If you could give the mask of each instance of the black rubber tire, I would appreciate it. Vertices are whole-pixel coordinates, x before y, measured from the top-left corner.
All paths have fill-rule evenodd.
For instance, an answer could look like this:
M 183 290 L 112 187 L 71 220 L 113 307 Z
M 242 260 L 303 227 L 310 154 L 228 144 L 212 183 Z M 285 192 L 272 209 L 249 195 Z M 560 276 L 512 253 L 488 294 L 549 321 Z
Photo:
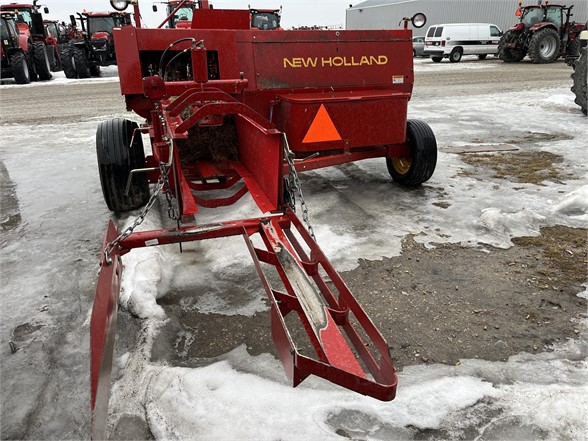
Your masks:
M 479 60 L 485 60 L 487 58 L 487 54 L 479 54 L 478 57 Z
M 58 48 L 55 46 L 53 47 L 54 53 L 54 65 L 52 66 L 52 70 L 53 72 L 57 72 L 63 70 L 63 69 L 59 52 Z
M 415 187 L 430 179 L 435 169 L 437 161 L 437 145 L 435 136 L 428 124 L 420 120 L 407 120 L 407 140 L 410 146 L 411 158 L 386 158 L 387 168 L 393 180 L 401 185 Z
M 510 30 L 504 33 L 499 42 L 498 49 L 498 55 L 505 63 L 519 62 L 523 60 L 526 54 L 525 50 L 519 47 L 511 48 L 504 47 L 508 43 L 516 43 L 520 36 L 520 32 Z
M 61 54 L 61 60 L 64 73 L 67 79 L 76 79 L 77 75 L 74 64 L 73 59 L 73 51 L 74 47 L 70 44 L 66 44 L 62 49 Z
M 85 50 L 82 48 L 74 47 L 73 52 L 73 57 L 75 70 L 79 78 L 91 78 L 89 63 Z
M 46 51 L 46 47 L 43 42 L 37 41 L 39 42 L 33 42 L 32 49 L 33 47 L 33 59 L 39 80 L 43 81 L 50 80 L 52 77 L 50 66 L 49 58 Z
M 443 57 L 433 56 L 431 57 L 432 61 L 437 63 L 442 61 Z
M 89 69 L 90 71 L 91 76 L 95 77 L 99 77 L 101 72 L 100 67 L 99 65 L 90 65 Z
M 449 57 L 450 62 L 455 63 L 460 61 L 461 59 L 463 54 L 463 50 L 460 48 L 454 48 L 450 54 Z
M 571 76 L 573 80 L 573 85 L 571 89 L 575 96 L 575 103 L 579 105 L 584 115 L 588 115 L 587 111 L 588 91 L 587 79 L 588 63 L 588 48 L 585 47 L 580 49 L 580 55 L 578 59 L 575 63 L 575 69 Z
M 576 38 L 576 39 L 572 41 L 568 44 L 567 49 L 565 55 L 567 57 L 579 57 L 580 53 L 581 45 L 579 38 Z
M 98 127 L 96 134 L 96 148 L 100 179 L 104 199 L 109 209 L 115 212 L 123 212 L 139 208 L 147 204 L 150 196 L 146 173 L 139 173 L 134 175 L 131 184 L 129 194 L 125 195 L 127 181 L 131 170 L 145 167 L 145 157 L 143 147 L 142 137 L 138 133 L 134 138 L 132 147 L 130 145 L 134 129 L 138 127 L 137 123 L 121 118 L 116 118 L 102 122 Z
M 27 60 L 25 54 L 21 52 L 16 52 L 10 57 L 10 61 L 12 73 L 14 79 L 17 84 L 28 84 L 31 82 L 31 78 Z
M 554 62 L 560 56 L 560 48 L 561 42 L 558 33 L 552 28 L 544 28 L 534 33 L 529 42 L 528 53 L 533 63 L 540 64 L 545 64 Z

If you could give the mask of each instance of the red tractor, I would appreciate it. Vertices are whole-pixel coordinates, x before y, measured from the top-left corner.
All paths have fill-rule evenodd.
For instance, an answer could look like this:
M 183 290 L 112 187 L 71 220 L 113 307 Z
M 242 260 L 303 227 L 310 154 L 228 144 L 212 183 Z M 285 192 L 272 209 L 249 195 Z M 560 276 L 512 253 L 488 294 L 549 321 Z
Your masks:
M 130 15 L 123 12 L 109 12 L 105 13 L 86 12 L 77 14 L 81 31 L 75 32 L 73 37 L 62 49 L 62 57 L 63 68 L 67 78 L 87 78 L 100 75 L 100 66 L 117 65 L 113 34 L 113 28 L 129 25 L 131 21 Z M 71 29 L 78 29 L 75 17 L 70 15 Z
M 39 0 L 34 0 L 32 4 L 22 4 L 18 3 L 4 4 L 0 6 L 0 11 L 5 11 L 14 12 L 16 18 L 18 33 L 22 35 L 20 45 L 23 51 L 32 53 L 31 76 L 31 80 L 48 80 L 52 78 L 51 71 L 58 69 L 60 57 L 57 43 L 48 37 L 37 2 Z M 49 10 L 46 6 L 43 11 L 48 14 Z
M 577 24 L 569 19 L 574 15 L 570 12 L 574 6 L 566 7 L 565 5 L 549 4 L 545 1 L 545 4 L 523 6 L 520 0 L 516 15 L 520 18 L 520 22 L 507 31 L 501 38 L 498 49 L 500 58 L 506 62 L 520 62 L 527 54 L 531 59 L 533 63 L 551 63 L 560 57 L 577 56 L 579 48 L 578 34 L 584 29 L 584 24 Z
M 437 163 L 437 146 L 434 133 L 424 121 L 406 119 L 414 81 L 411 22 L 421 28 L 426 22 L 423 14 L 404 19 L 404 29 L 386 30 L 263 31 L 251 28 L 250 10 L 210 9 L 208 1 L 199 1 L 188 28 L 164 29 L 165 22 L 174 16 L 173 10 L 157 29 L 142 28 L 137 0 L 110 0 L 115 9 L 133 4 L 135 24 L 113 30 L 121 88 L 127 107 L 145 120 L 141 125 L 123 117 L 104 121 L 97 127 L 96 142 L 98 170 L 105 203 L 114 213 L 142 209 L 139 217 L 120 233 L 111 219 L 105 235 L 91 321 L 91 398 L 93 439 L 104 439 L 106 427 L 117 310 L 123 267 L 121 257 L 136 248 L 234 236 L 244 241 L 268 298 L 271 311 L 271 332 L 288 379 L 296 386 L 312 374 L 362 394 L 388 401 L 396 396 L 397 379 L 388 344 L 347 287 L 316 242 L 302 194 L 300 172 L 372 158 L 385 160 L 392 181 L 407 187 L 417 187 L 431 178 Z M 248 194 L 258 210 L 258 216 L 206 223 L 201 210 L 231 206 Z M 135 232 L 160 196 L 176 227 Z M 141 135 L 150 137 L 151 151 L 146 157 Z M 302 220 L 294 212 L 298 205 L 302 210 Z
M 16 25 L 14 13 L 9 12 L 0 12 L 0 31 L 1 35 L 0 58 L 1 78 L 13 78 L 17 84 L 27 84 L 31 82 L 31 71 L 32 57 L 21 48 L 19 40 L 19 34 Z

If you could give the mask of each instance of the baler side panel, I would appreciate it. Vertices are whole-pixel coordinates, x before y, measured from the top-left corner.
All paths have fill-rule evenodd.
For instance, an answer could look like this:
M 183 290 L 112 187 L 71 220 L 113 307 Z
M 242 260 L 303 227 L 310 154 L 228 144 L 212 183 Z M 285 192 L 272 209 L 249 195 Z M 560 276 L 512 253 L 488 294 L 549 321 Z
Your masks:
M 123 95 L 143 94 L 142 83 L 142 76 L 137 37 L 137 32 L 140 30 L 130 26 L 113 29 L 113 35 L 115 43 L 115 51 L 117 55 L 117 63 L 120 81 L 121 93 Z

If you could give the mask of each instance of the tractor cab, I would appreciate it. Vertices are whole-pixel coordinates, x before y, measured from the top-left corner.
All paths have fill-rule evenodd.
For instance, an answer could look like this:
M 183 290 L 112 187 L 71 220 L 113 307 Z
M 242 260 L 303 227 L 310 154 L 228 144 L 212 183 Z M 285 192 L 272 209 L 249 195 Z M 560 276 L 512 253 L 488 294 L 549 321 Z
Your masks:
M 254 9 L 250 7 L 249 8 L 251 20 L 251 28 L 262 30 L 281 30 L 280 24 L 282 8 L 274 10 L 275 9 Z
M 1 44 L 0 48 L 2 72 L 2 77 L 6 76 L 4 72 L 5 67 L 7 66 L 11 51 L 15 48 L 19 48 L 18 39 L 18 31 L 16 25 L 14 14 L 7 12 L 2 12 L 0 15 L 0 22 Z
M 90 13 L 86 12 L 82 14 L 86 25 L 88 35 L 93 39 L 100 38 L 107 38 L 106 34 L 108 35 L 108 39 L 112 38 L 113 28 L 120 27 L 131 24 L 131 20 L 130 15 L 123 12 L 97 13 Z
M 170 17 L 168 23 L 168 28 L 190 28 L 194 12 L 194 9 L 198 7 L 197 2 L 189 0 L 185 1 L 179 0 L 170 0 L 165 2 L 166 8 L 166 16 Z M 152 8 L 154 12 L 157 12 L 157 7 L 154 3 Z
M 13 3 L 5 5 L 1 5 L 0 8 L 3 11 L 12 11 L 15 13 L 15 17 L 19 33 L 30 35 L 35 39 L 44 39 L 47 37 L 43 23 L 43 19 L 38 6 L 36 4 L 21 4 Z M 48 13 L 48 8 L 45 6 L 45 13 Z
M 572 8 L 567 8 L 561 5 L 531 5 L 529 6 L 520 6 L 517 14 L 520 15 L 520 21 L 523 26 L 524 24 L 525 29 L 529 29 L 539 25 L 544 25 L 551 22 L 557 29 L 561 29 L 564 22 L 563 13 Z

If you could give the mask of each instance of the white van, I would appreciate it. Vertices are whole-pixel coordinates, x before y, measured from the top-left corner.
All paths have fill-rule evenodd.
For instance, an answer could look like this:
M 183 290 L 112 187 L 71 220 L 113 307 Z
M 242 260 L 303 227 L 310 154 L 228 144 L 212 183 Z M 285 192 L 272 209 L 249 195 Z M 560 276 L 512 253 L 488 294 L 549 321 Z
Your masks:
M 463 55 L 478 55 L 479 59 L 483 60 L 490 54 L 495 55 L 498 51 L 498 45 L 502 32 L 496 25 L 492 24 L 470 23 L 455 23 L 453 24 L 440 24 L 429 27 L 425 39 L 425 43 L 424 56 L 429 55 L 434 62 L 439 62 L 444 58 L 448 58 L 452 62 L 459 62 Z

